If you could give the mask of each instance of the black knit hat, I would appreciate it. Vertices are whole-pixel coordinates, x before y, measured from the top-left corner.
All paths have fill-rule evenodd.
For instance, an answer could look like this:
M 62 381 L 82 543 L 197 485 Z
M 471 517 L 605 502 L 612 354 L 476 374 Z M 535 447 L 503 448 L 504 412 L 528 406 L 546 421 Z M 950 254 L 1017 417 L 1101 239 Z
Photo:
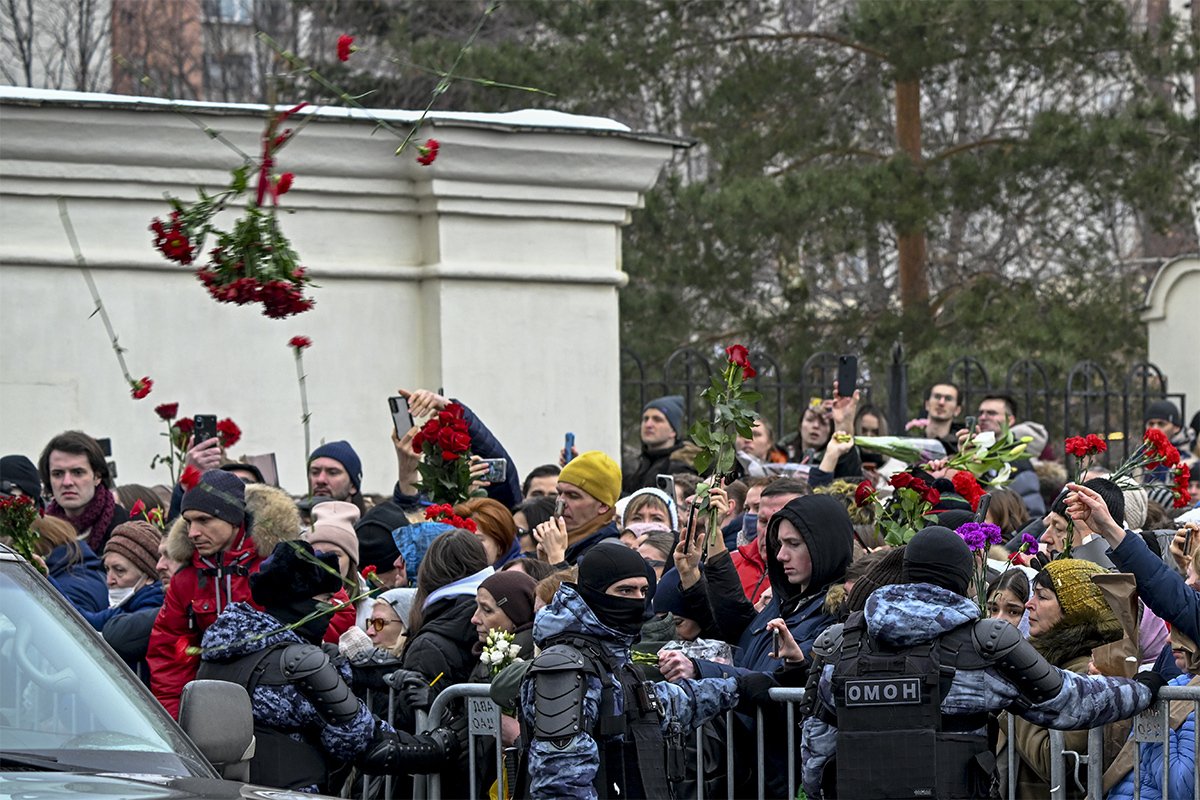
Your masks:
M 234 474 L 218 469 L 205 471 L 195 486 L 188 490 L 183 496 L 180 507 L 180 514 L 190 510 L 195 510 L 224 521 L 235 526 L 240 526 L 245 518 L 245 484 Z
M 974 558 L 967 544 L 959 535 L 947 528 L 938 526 L 929 526 L 920 531 L 908 542 L 904 552 L 902 574 L 904 581 L 911 583 L 929 583 L 959 594 L 965 595 L 972 578 Z
M 38 471 L 29 458 L 23 455 L 7 455 L 0 458 L 0 483 L 11 483 L 25 495 L 31 497 L 41 507 L 41 483 Z M 2 491 L 8 493 L 7 488 Z
M 311 545 L 303 540 L 291 540 L 279 543 L 257 571 L 249 576 L 251 594 L 255 603 L 266 609 L 287 606 L 295 601 L 311 598 L 319 594 L 337 592 L 342 586 L 337 557 L 334 553 L 315 554 Z M 326 565 L 329 569 L 322 568 L 321 564 Z
M 355 531 L 358 538 L 360 567 L 375 566 L 379 571 L 386 572 L 393 569 L 393 565 L 400 553 L 393 536 L 391 532 L 410 523 L 402 508 L 393 501 L 388 500 L 373 507 L 364 514 L 355 526 Z
M 1147 422 L 1154 419 L 1159 419 L 1164 420 L 1175 426 L 1182 427 L 1182 419 L 1178 408 L 1169 400 L 1164 399 L 1153 402 L 1147 407 L 1143 418 Z

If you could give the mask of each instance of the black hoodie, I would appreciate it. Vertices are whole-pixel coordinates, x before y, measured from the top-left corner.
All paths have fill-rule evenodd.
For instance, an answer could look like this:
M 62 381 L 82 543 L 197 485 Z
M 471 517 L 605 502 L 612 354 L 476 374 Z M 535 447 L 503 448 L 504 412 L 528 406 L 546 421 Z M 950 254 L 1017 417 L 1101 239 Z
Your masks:
M 845 504 L 829 495 L 810 495 L 794 499 L 772 517 L 768 527 L 767 570 L 774 596 L 778 601 L 785 617 L 814 597 L 824 595 L 832 583 L 842 580 L 852 559 L 853 528 Z M 790 522 L 797 530 L 807 546 L 812 563 L 811 578 L 802 586 L 790 583 L 777 557 L 779 546 L 779 527 L 783 520 Z

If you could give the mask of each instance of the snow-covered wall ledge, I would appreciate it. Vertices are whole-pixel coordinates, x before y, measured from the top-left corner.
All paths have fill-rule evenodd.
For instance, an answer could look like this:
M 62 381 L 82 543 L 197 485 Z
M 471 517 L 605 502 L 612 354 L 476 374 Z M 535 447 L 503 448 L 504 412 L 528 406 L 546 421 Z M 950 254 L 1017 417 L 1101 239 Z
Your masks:
M 420 132 L 442 143 L 438 160 L 428 168 L 415 164 L 414 151 L 395 157 L 398 140 L 359 111 L 337 108 L 306 109 L 312 120 L 281 153 L 277 169 L 297 175 L 282 224 L 318 284 L 315 310 L 281 321 L 266 319 L 252 307 L 214 304 L 189 269 L 166 261 L 151 247 L 150 219 L 167 213 L 164 192 L 191 199 L 197 185 L 219 190 L 241 157 L 204 130 L 207 126 L 248 154 L 257 154 L 266 108 L 255 105 L 172 103 L 153 99 L 2 87 L 0 91 L 0 335 L 6 346 L 0 380 L 0 413 L 5 421 L 4 452 L 36 456 L 50 435 L 72 427 L 112 439 L 121 482 L 165 483 L 165 469 L 149 470 L 150 459 L 165 448 L 153 405 L 178 401 L 182 412 L 234 417 L 245 433 L 233 454 L 277 452 L 284 487 L 299 494 L 305 487 L 301 412 L 289 337 L 301 333 L 315 340 L 305 357 L 314 441 L 348 439 L 363 458 L 365 491 L 388 492 L 396 477 L 386 399 L 398 387 L 442 387 L 474 408 L 508 446 L 522 472 L 556 457 L 564 431 L 575 431 L 580 447 L 619 452 L 617 291 L 627 280 L 621 270 L 620 231 L 680 141 L 634 132 L 610 120 L 535 110 L 498 114 L 437 113 Z M 151 375 L 155 391 L 143 401 L 131 400 L 63 230 L 56 201 L 62 196 L 135 376 Z M 378 116 L 400 127 L 418 118 L 412 111 L 383 111 Z

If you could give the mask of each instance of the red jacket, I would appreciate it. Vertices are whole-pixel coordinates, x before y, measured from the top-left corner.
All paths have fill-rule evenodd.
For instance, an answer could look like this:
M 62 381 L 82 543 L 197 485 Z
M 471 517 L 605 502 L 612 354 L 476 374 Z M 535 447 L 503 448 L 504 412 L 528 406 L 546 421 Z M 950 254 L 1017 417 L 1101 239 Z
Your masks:
M 769 585 L 769 581 L 766 577 L 766 566 L 760 556 L 758 542 L 754 540 L 737 548 L 731 555 L 731 559 L 738 573 L 744 593 L 751 603 L 756 603 Z
M 243 530 L 228 549 L 210 558 L 201 558 L 187 536 L 187 524 L 181 517 L 176 520 L 167 537 L 167 549 L 171 558 L 186 565 L 173 577 L 151 633 L 147 655 L 152 691 L 169 713 L 177 717 L 180 695 L 185 684 L 194 678 L 199 665 L 199 656 L 186 653 L 188 647 L 200 647 L 202 635 L 222 610 L 232 602 L 243 601 L 253 605 L 248 579 L 280 542 L 298 538 L 301 525 L 298 512 L 292 499 L 280 489 L 262 484 L 246 485 L 245 497 L 249 531 Z M 355 624 L 355 608 L 348 604 L 333 614 L 326 640 L 336 642 L 341 633 Z M 344 590 L 335 595 L 338 600 L 347 600 Z

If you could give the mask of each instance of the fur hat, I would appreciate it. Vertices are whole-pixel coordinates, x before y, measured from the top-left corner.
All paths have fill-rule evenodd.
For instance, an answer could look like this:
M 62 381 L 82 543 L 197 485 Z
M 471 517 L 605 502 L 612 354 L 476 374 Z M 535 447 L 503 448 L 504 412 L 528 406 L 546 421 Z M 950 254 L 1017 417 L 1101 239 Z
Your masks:
M 1169 400 L 1163 399 L 1154 402 L 1147 406 L 1144 416 L 1145 423 L 1155 419 L 1165 420 L 1175 426 L 1182 427 L 1182 422 L 1181 415 L 1179 409 Z
M 339 462 L 346 470 L 356 490 L 361 494 L 362 467 L 360 458 L 350 444 L 344 439 L 324 444 L 313 451 L 307 461 L 308 466 L 318 458 L 327 457 Z
M 354 525 L 359 519 L 359 509 L 351 503 L 342 501 L 327 501 L 314 506 L 312 510 L 313 518 L 312 529 L 301 538 L 313 545 L 315 550 L 322 551 L 321 544 L 333 545 L 347 554 L 356 569 L 359 562 L 359 544 Z
M 236 527 L 244 523 L 246 507 L 244 483 L 236 476 L 231 473 L 218 469 L 203 472 L 196 484 L 184 494 L 180 506 L 180 515 L 190 510 L 195 510 L 224 521 Z
M 674 431 L 677 438 L 682 438 L 686 432 L 683 427 L 684 409 L 684 398 L 680 395 L 670 395 L 654 399 L 644 407 L 643 412 L 652 409 L 658 410 L 664 415 Z
M 123 523 L 115 527 L 103 550 L 105 554 L 112 552 L 124 557 L 147 576 L 157 579 L 157 564 L 159 557 L 158 549 L 162 538 L 158 529 L 147 521 L 135 520 Z
M 1092 576 L 1105 573 L 1105 569 L 1094 562 L 1072 558 L 1060 558 L 1049 562 L 1034 580 L 1044 585 L 1048 581 L 1056 595 L 1063 614 L 1063 622 L 1070 626 L 1114 616 L 1098 586 L 1091 580 Z
M 597 450 L 591 450 L 583 453 L 570 461 L 562 470 L 559 476 L 559 482 L 572 484 L 610 508 L 614 507 L 620 494 L 622 477 L 620 467 L 606 454 Z
M 293 499 L 284 490 L 265 484 L 246 484 L 245 489 L 245 523 L 248 535 L 252 538 L 255 551 L 265 559 L 279 542 L 298 538 L 302 529 L 298 510 Z M 187 535 L 188 523 L 180 515 L 172 524 L 167 535 L 167 548 L 170 559 L 190 565 L 195 551 L 194 545 Z
M 319 594 L 337 592 L 342 586 L 336 556 L 331 553 L 315 554 L 311 545 L 303 540 L 279 543 L 257 571 L 249 576 L 251 594 L 255 603 L 264 608 L 275 608 L 289 605 L 295 600 L 311 598 Z

